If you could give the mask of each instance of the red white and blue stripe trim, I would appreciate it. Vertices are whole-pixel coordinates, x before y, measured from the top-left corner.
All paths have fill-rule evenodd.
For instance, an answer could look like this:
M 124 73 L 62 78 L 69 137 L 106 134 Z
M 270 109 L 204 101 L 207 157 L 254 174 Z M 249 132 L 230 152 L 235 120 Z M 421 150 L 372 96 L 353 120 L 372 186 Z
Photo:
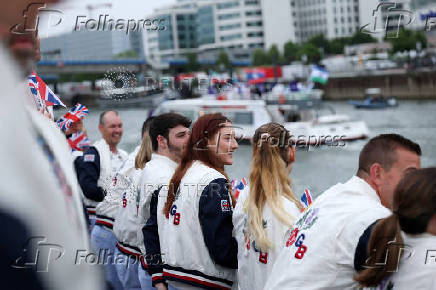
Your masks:
M 195 270 L 187 270 L 180 267 L 174 267 L 167 265 L 163 265 L 163 279 L 170 281 L 175 281 L 184 283 L 205 289 L 231 289 L 233 284 L 232 281 L 207 275 L 199 271 Z

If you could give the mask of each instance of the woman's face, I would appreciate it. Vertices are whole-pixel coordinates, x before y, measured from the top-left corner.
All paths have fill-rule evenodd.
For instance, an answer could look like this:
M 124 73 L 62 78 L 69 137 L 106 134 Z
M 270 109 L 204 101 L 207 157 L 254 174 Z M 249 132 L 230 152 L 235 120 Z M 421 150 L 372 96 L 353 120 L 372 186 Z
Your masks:
M 221 167 L 224 167 L 224 165 L 233 165 L 233 152 L 238 148 L 238 144 L 235 138 L 235 131 L 231 123 L 225 123 L 219 130 L 215 135 L 208 139 L 208 149 L 209 151 L 215 159 L 217 164 Z

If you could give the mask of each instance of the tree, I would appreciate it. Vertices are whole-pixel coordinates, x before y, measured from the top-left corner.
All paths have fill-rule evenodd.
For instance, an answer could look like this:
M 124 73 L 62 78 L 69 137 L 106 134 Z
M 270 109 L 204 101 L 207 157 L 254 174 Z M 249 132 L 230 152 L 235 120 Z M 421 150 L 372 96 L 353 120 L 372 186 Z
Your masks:
M 266 64 L 266 56 L 263 50 L 259 48 L 255 50 L 254 49 L 252 56 L 252 65 L 254 66 L 258 66 Z
M 225 71 L 229 71 L 231 67 L 231 63 L 229 59 L 228 54 L 223 50 L 222 49 L 218 56 L 216 62 L 216 68 L 217 70 L 221 70 L 221 68 L 224 68 Z
M 351 38 L 347 37 L 341 37 L 343 38 L 338 38 L 332 39 L 329 43 L 328 49 L 327 52 L 331 54 L 343 54 L 345 45 L 347 45 L 351 44 Z
M 318 63 L 321 59 L 321 54 L 319 50 L 316 46 L 311 43 L 305 43 L 300 49 L 298 52 L 298 59 L 302 59 L 304 54 L 307 58 L 307 62 L 310 63 Z
M 289 41 L 284 44 L 284 53 L 283 55 L 285 64 L 288 64 L 293 61 L 296 60 L 298 51 L 298 45 L 295 44 L 291 41 Z
M 356 31 L 353 35 L 350 40 L 350 44 L 356 44 L 369 43 L 373 43 L 377 42 L 377 39 L 373 37 L 369 34 L 361 32 L 362 31 Z
M 197 61 L 197 54 L 195 53 L 188 53 L 186 56 L 188 63 L 186 67 L 187 71 L 191 72 L 193 71 L 197 71 L 199 69 L 199 65 Z
M 267 64 L 274 64 L 274 65 L 278 64 L 278 63 L 280 59 L 280 53 L 276 45 L 274 43 L 267 52 L 266 55 Z
M 402 28 L 399 32 L 397 38 L 387 38 L 388 41 L 391 42 L 392 46 L 392 53 L 414 50 L 416 49 L 416 46 L 419 41 L 421 43 L 421 47 L 424 48 L 427 46 L 427 41 L 425 35 L 421 32 L 416 32 L 406 29 Z
M 134 50 L 128 50 L 123 52 L 116 54 L 118 55 L 113 56 L 114 59 L 131 59 L 138 58 L 138 53 Z
M 329 45 L 329 41 L 325 38 L 324 34 L 319 34 L 309 39 L 307 42 L 318 48 L 322 48 L 324 52 L 328 52 Z

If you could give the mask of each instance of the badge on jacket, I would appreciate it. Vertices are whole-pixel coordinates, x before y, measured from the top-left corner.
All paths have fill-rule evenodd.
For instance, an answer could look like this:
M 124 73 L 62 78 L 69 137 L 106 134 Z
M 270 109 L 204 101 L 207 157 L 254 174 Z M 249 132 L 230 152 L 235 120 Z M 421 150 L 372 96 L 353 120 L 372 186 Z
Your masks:
M 85 154 L 83 158 L 84 160 L 84 162 L 94 162 L 95 158 L 95 155 L 93 154 Z
M 226 211 L 230 211 L 230 206 L 228 200 L 221 200 L 221 208 L 223 212 Z

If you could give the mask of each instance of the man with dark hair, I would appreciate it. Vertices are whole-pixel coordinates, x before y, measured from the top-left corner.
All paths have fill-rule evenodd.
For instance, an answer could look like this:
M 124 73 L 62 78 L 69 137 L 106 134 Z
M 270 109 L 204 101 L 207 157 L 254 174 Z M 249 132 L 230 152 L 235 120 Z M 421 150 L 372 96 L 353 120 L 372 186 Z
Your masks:
M 116 147 L 121 139 L 123 131 L 122 122 L 118 112 L 114 111 L 105 111 L 100 116 L 98 128 L 103 138 L 97 141 L 80 157 L 75 162 L 78 179 L 85 197 L 84 201 L 88 212 L 90 222 L 91 234 L 91 244 L 95 251 L 104 251 L 107 255 L 113 259 L 115 248 L 116 238 L 112 231 L 114 220 L 114 216 L 110 216 L 101 205 L 111 185 L 117 183 L 116 174 L 121 168 L 128 157 L 128 153 Z M 106 273 L 106 279 L 113 289 L 122 289 L 122 286 L 117 275 L 115 265 L 110 261 L 105 265 Z
M 145 222 L 154 224 L 150 227 L 157 231 L 157 221 L 150 218 L 150 204 L 157 200 L 155 198 L 162 186 L 168 186 L 172 176 L 182 157 L 183 151 L 189 139 L 191 121 L 185 117 L 181 115 L 173 113 L 166 113 L 156 117 L 151 124 L 149 133 L 152 142 L 153 152 L 151 160 L 146 165 L 141 175 L 140 188 L 141 191 L 140 210 L 143 220 L 141 227 L 145 226 Z M 146 265 L 144 259 L 139 267 L 138 272 L 142 289 L 152 289 L 152 284 L 159 289 L 164 286 L 162 281 L 158 275 L 154 275 L 153 269 L 158 266 L 160 257 L 156 257 L 156 263 Z M 146 254 L 143 242 L 140 246 L 142 254 Z M 153 275 L 151 278 L 146 271 Z M 159 240 L 154 244 L 158 245 Z
M 390 212 L 394 190 L 403 175 L 409 171 L 420 168 L 420 160 L 421 150 L 419 145 L 397 134 L 384 134 L 371 139 L 360 152 L 358 173 L 345 183 L 335 185 L 319 196 L 308 210 L 295 222 L 294 227 L 287 235 L 287 240 L 286 244 L 273 268 L 271 275 L 264 289 L 356 289 L 359 285 L 353 278 L 367 259 L 366 247 L 371 225 L 376 221 L 391 214 Z
M 152 147 L 155 152 L 162 155 L 168 156 L 178 162 L 180 161 L 186 141 L 186 137 L 189 136 L 189 128 L 191 124 L 190 120 L 183 116 L 175 113 L 166 113 L 156 117 L 150 127 L 150 135 L 152 143 Z

